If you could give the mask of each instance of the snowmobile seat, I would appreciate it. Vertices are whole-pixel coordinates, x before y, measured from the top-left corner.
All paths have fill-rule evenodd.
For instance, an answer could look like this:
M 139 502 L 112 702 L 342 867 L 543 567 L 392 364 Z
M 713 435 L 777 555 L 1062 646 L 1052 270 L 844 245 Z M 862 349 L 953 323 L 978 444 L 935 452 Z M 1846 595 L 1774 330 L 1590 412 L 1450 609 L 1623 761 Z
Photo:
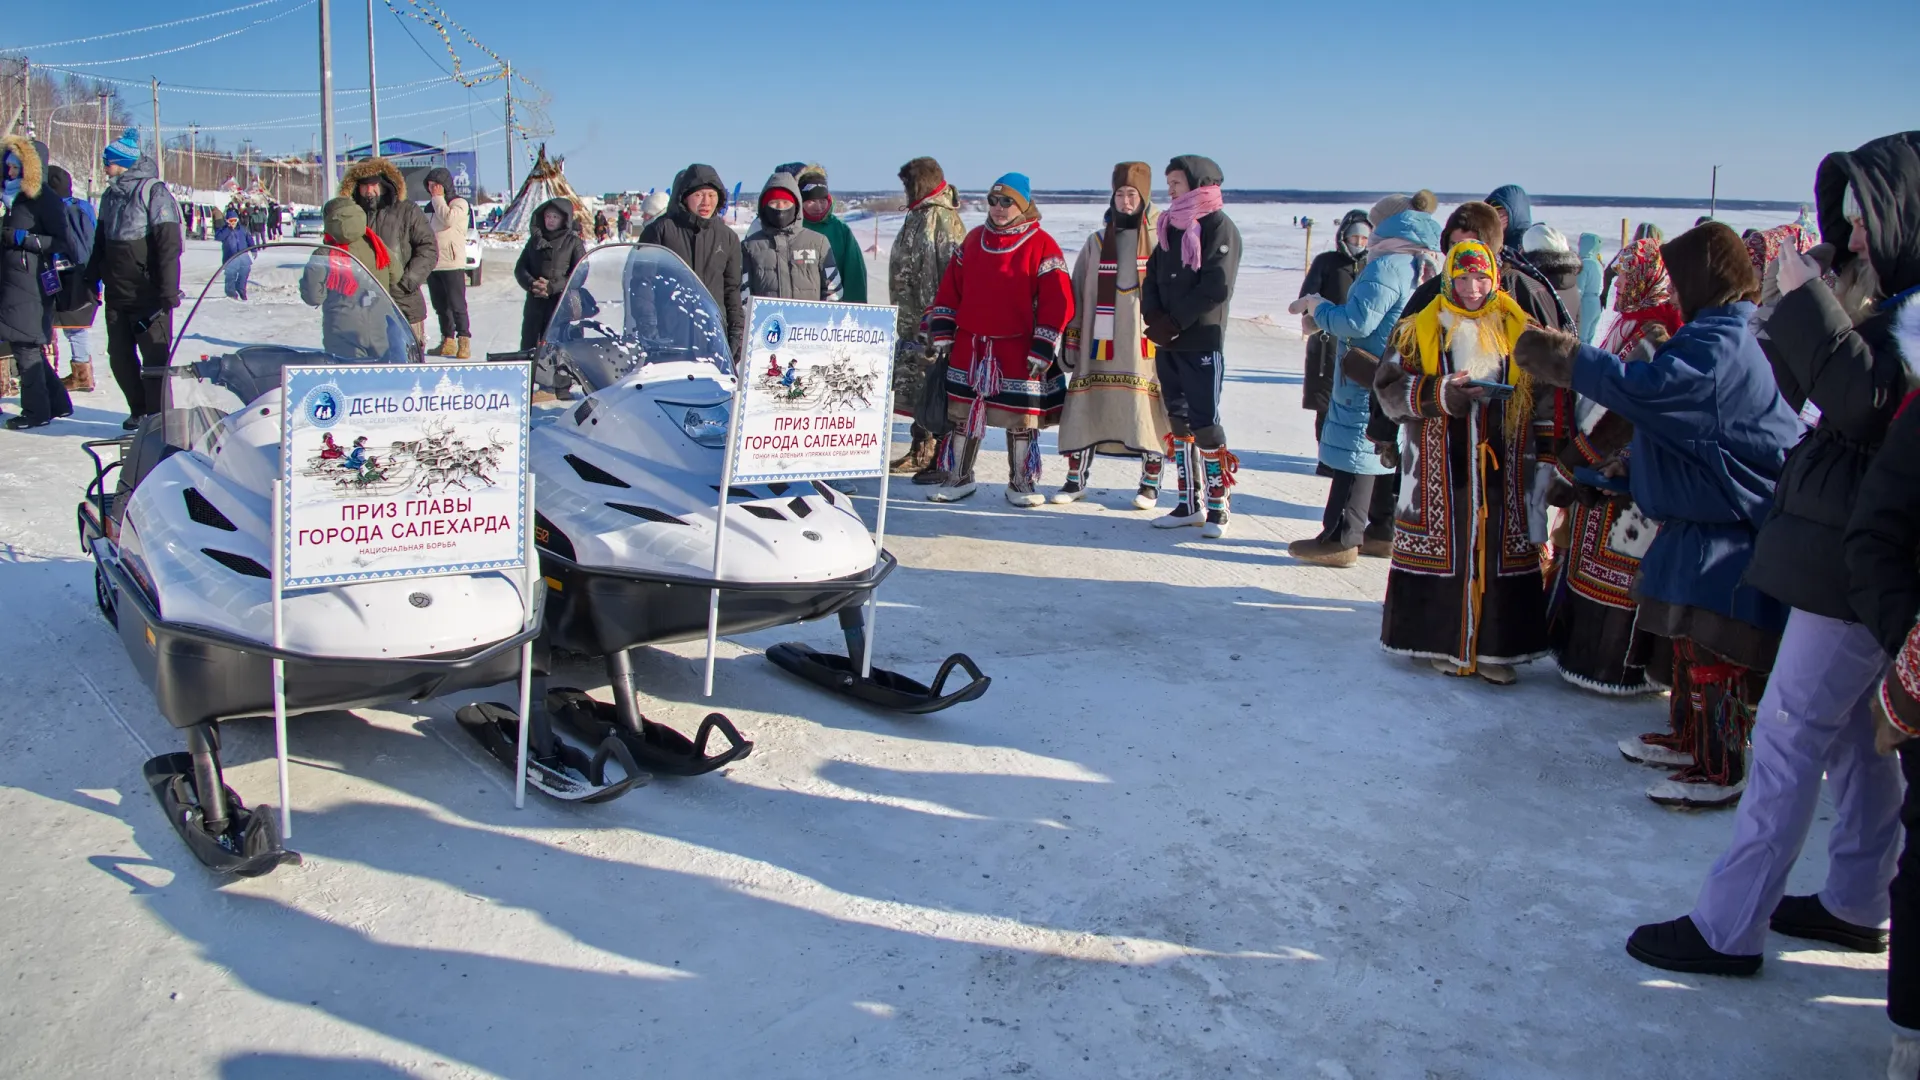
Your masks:
M 967 655 L 955 653 L 942 662 L 931 687 L 896 672 L 874 667 L 869 678 L 860 678 L 858 662 L 845 656 L 822 652 L 801 643 L 786 642 L 768 648 L 766 657 L 778 666 L 812 683 L 883 709 L 917 715 L 927 714 L 982 697 L 992 682 Z M 948 679 L 956 668 L 963 668 L 972 679 L 967 685 L 949 694 L 944 692 Z

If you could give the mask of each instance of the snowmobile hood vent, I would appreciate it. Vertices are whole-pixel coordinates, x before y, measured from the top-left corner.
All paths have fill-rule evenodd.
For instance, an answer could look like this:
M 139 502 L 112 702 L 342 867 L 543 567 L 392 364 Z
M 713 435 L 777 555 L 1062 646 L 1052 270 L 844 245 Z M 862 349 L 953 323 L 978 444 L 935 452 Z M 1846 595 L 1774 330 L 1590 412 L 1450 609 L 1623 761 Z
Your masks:
M 202 553 L 234 572 L 247 576 L 265 579 L 271 579 L 270 571 L 256 561 L 244 555 L 210 548 L 202 548 Z
M 185 487 L 184 498 L 189 518 L 197 524 L 230 532 L 238 532 L 237 528 L 218 508 L 192 487 Z
M 746 504 L 739 508 L 756 517 L 769 520 L 786 520 L 785 516 L 781 514 L 779 510 L 766 506 L 754 504 Z
M 812 507 L 801 497 L 796 497 L 787 504 L 789 510 L 798 518 L 804 518 L 812 514 Z
M 664 511 L 649 507 L 617 502 L 609 502 L 605 504 L 611 508 L 651 522 L 672 524 L 686 526 L 688 522 Z
M 599 485 L 623 488 L 630 488 L 630 485 L 616 476 L 572 454 L 567 454 L 564 458 L 582 480 Z

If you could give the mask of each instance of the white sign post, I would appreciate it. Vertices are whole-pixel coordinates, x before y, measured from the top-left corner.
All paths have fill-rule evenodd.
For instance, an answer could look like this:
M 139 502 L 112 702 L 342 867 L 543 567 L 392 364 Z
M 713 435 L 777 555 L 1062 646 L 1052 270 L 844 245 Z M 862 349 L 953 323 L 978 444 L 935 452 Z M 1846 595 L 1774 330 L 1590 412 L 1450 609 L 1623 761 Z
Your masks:
M 535 484 L 527 463 L 530 394 L 529 363 L 287 366 L 281 376 L 281 476 L 274 485 L 273 646 L 284 649 L 283 594 L 290 591 L 386 579 L 522 570 L 523 631 L 532 627 L 537 569 L 530 526 Z M 291 837 L 284 660 L 273 660 L 273 699 L 283 835 Z M 520 687 L 520 774 L 516 779 L 515 807 L 523 805 L 532 646 L 523 646 Z
M 748 348 L 736 364 L 736 383 L 717 511 L 713 579 L 722 580 L 728 499 L 733 485 L 881 477 L 876 524 L 876 567 L 881 562 L 890 478 L 888 463 L 892 432 L 892 374 L 897 310 L 893 307 L 751 297 L 747 306 Z M 717 644 L 720 589 L 710 592 L 704 695 L 711 697 Z M 862 677 L 870 672 L 874 601 L 869 593 Z

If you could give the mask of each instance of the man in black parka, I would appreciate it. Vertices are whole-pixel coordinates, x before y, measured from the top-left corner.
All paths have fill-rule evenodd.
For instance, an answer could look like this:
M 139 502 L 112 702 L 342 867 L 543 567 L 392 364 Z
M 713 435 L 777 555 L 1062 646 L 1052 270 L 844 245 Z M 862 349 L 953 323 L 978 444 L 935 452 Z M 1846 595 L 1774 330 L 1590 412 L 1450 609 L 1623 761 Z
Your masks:
M 719 174 L 711 166 L 697 163 L 690 165 L 677 176 L 671 194 L 672 210 L 648 223 L 640 234 L 640 242 L 665 246 L 686 262 L 726 314 L 729 347 L 737 362 L 745 357 L 745 320 L 741 240 L 721 217 L 727 193 Z

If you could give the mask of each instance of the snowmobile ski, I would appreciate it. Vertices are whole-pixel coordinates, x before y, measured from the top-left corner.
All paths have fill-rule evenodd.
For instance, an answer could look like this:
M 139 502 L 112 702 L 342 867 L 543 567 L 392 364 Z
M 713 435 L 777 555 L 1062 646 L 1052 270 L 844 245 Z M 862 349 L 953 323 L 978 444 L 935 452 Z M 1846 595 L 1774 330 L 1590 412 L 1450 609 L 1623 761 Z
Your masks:
M 612 739 L 623 744 L 642 767 L 663 775 L 692 776 L 708 773 L 751 755 L 754 743 L 744 738 L 728 717 L 715 712 L 705 717 L 692 740 L 674 729 L 646 718 L 635 710 L 638 732 L 622 721 L 620 705 L 597 701 L 579 690 L 557 688 L 549 695 L 555 724 L 589 741 Z M 708 742 L 716 730 L 729 742 L 726 750 L 708 756 Z
M 557 800 L 566 802 L 593 803 L 610 801 L 651 780 L 619 739 L 603 738 L 591 756 L 549 732 L 534 731 L 530 739 L 526 784 Z M 467 705 L 456 711 L 456 721 L 495 759 L 511 770 L 517 765 L 519 717 L 511 707 L 497 702 Z M 609 781 L 606 766 L 612 760 L 623 774 Z M 564 691 L 549 692 L 546 706 L 551 716 L 556 696 Z
M 221 785 L 227 804 L 225 827 L 216 833 L 207 829 L 192 753 L 178 752 L 151 757 L 144 765 L 145 779 L 176 832 L 199 862 L 219 874 L 252 878 L 268 874 L 283 863 L 300 864 L 301 855 L 282 846 L 273 811 L 262 807 L 247 809 L 232 788 Z
M 868 678 L 859 677 L 858 662 L 846 656 L 822 652 L 799 642 L 778 643 L 767 650 L 766 658 L 783 669 L 817 685 L 882 709 L 918 715 L 933 713 L 981 697 L 992 683 L 966 654 L 954 653 L 941 664 L 931 687 L 901 674 L 875 667 Z M 955 667 L 963 668 L 972 679 L 966 686 L 949 694 L 942 692 Z

